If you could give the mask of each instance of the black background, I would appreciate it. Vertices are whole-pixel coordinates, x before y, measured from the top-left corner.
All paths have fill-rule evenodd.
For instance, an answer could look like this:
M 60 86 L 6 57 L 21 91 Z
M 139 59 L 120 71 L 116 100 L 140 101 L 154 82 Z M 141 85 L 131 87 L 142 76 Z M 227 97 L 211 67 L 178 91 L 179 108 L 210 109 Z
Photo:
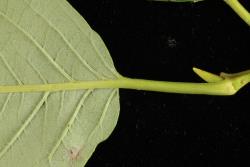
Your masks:
M 135 0 L 131 1 L 125 0 L 92 0 L 88 1 L 70 0 L 69 1 L 87 21 L 93 29 L 101 35 L 112 56 L 116 68 L 122 75 L 134 78 L 140 78 L 173 81 L 182 81 L 203 82 L 190 70 L 195 66 L 216 73 L 223 72 L 238 72 L 243 70 L 250 69 L 249 53 L 250 29 L 223 1 L 206 1 L 193 4 L 189 3 L 161 3 Z M 120 90 L 120 97 L 121 109 L 118 124 L 111 136 L 104 142 L 100 144 L 86 166 L 91 167 L 162 167 L 196 166 L 209 167 L 230 164 L 234 166 L 242 166 L 250 161 L 250 87 L 247 86 L 234 96 L 226 97 L 172 94 L 127 90 Z

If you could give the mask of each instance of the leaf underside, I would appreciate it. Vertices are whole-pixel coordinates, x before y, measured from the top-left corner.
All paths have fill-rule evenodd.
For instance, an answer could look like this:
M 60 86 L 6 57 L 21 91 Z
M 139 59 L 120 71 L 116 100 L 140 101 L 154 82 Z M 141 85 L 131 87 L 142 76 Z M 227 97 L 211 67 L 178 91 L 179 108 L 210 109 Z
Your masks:
M 0 166 L 9 167 L 46 167 L 50 166 L 55 167 L 80 167 L 84 166 L 99 143 L 107 138 L 115 127 L 119 113 L 119 98 L 118 89 L 89 90 L 23 93 L 5 93 L 0 94 Z M 70 6 L 66 0 L 0 0 L 0 85 L 18 85 L 35 84 L 64 83 L 68 82 L 111 79 L 116 79 L 119 75 L 116 71 L 109 53 L 99 35 L 92 30 L 84 19 Z

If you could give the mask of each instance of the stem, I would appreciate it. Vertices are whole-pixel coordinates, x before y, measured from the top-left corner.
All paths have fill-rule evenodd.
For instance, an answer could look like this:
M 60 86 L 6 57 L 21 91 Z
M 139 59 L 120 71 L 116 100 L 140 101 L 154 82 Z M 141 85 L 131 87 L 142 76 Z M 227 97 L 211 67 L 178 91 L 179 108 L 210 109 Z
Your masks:
M 155 81 L 151 80 L 133 79 L 124 77 L 114 80 L 89 81 L 75 82 L 64 83 L 52 84 L 30 85 L 5 86 L 0 86 L 0 93 L 23 92 L 31 92 L 52 91 L 73 90 L 86 89 L 109 88 L 121 88 L 141 90 L 145 90 L 162 92 L 177 93 L 198 94 L 221 95 L 232 95 L 235 91 L 232 86 L 231 81 L 227 80 L 221 82 L 213 83 L 195 83 L 177 82 Z
M 219 95 L 231 95 L 235 93 L 236 92 L 230 80 L 225 80 L 220 82 L 214 83 L 198 83 L 182 82 L 178 82 L 158 81 L 148 80 L 136 79 L 124 78 L 122 82 L 121 88 L 131 89 L 142 90 L 154 91 L 161 92 L 174 93 L 195 94 Z
M 49 92 L 71 90 L 94 89 L 119 88 L 131 89 L 152 91 L 172 93 L 198 94 L 215 95 L 233 95 L 244 86 L 250 82 L 250 70 L 244 71 L 239 73 L 229 74 L 223 73 L 219 76 L 197 68 L 193 68 L 194 72 L 209 83 L 200 83 L 180 82 L 158 81 L 138 79 L 134 79 L 125 77 L 120 77 L 116 79 L 112 80 L 81 81 L 64 83 L 45 84 L 23 85 L 0 86 L 0 93 L 7 93 L 30 92 Z
M 224 0 L 225 2 L 226 3 L 240 16 L 242 20 L 244 20 L 250 27 L 250 14 L 238 0 Z

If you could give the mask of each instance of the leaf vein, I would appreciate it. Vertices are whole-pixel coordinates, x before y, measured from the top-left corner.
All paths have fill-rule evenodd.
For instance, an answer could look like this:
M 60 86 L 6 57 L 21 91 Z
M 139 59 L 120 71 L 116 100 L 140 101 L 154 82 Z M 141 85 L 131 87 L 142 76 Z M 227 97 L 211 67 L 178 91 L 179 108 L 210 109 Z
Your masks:
M 99 119 L 98 123 L 93 129 L 88 137 L 86 141 L 88 143 L 89 141 L 92 137 L 98 128 L 99 126 L 102 130 L 102 139 L 104 139 L 103 132 L 103 128 L 102 126 L 104 118 L 107 113 L 109 107 L 112 101 L 112 100 L 117 92 L 119 90 L 115 89 L 110 93 L 110 94 L 107 100 L 103 110 L 100 118 Z
M 96 54 L 100 59 L 103 64 L 114 76 L 119 77 L 120 77 L 120 74 L 119 74 L 109 65 L 110 64 L 106 62 L 108 61 L 105 61 L 103 56 L 101 56 L 101 55 L 97 50 L 97 49 L 93 43 L 93 42 L 90 38 L 91 34 L 90 35 L 89 37 L 84 31 L 83 32 L 80 26 L 77 22 L 74 21 L 76 20 L 71 19 L 77 26 L 80 31 L 81 31 L 83 35 L 85 35 L 87 40 L 91 43 L 91 45 L 93 48 Z M 61 3 L 58 4 L 62 7 L 62 8 L 69 18 L 71 18 L 68 13 L 68 10 L 65 10 Z M 90 27 L 91 32 L 90 33 L 93 33 L 94 32 Z M 68 2 L 67 1 L 64 3 L 67 3 L 67 5 L 69 5 Z M 83 20 L 85 19 L 83 18 L 82 18 Z
M 5 100 L 5 101 L 2 108 L 0 112 L 0 116 L 3 114 L 6 109 L 7 106 L 9 102 L 12 95 L 12 93 L 9 93 L 6 99 Z
M 9 64 L 8 62 L 0 52 L 0 56 L 1 58 L 8 70 L 18 83 L 19 85 L 23 85 L 22 81 L 21 81 L 15 72 Z
M 29 6 L 32 11 L 33 11 L 49 25 L 58 35 L 59 33 L 59 35 L 64 42 L 71 50 L 74 54 L 87 69 L 94 74 L 97 78 L 105 79 L 107 78 L 103 76 L 92 67 L 89 64 L 86 60 L 82 58 L 79 54 L 71 44 L 66 38 L 51 22 L 44 18 L 44 16 L 43 16 L 34 9 L 33 9 L 29 3 L 25 0 L 24 2 Z
M 41 73 L 30 61 L 31 60 L 27 60 L 28 63 L 35 72 L 36 74 L 37 72 L 37 74 L 43 82 L 43 83 L 47 84 L 48 83 L 46 79 L 45 78 Z
M 10 140 L 0 152 L 0 159 L 7 153 L 9 149 L 13 146 L 17 139 L 21 136 L 24 131 L 28 126 L 33 119 L 37 114 L 42 105 L 47 98 L 50 92 L 46 92 L 43 96 L 42 98 L 36 106 L 32 112 L 27 118 L 23 124 L 20 128 L 14 135 Z
M 49 163 L 51 164 L 52 159 L 57 150 L 61 144 L 63 140 L 70 130 L 71 127 L 75 121 L 76 118 L 82 106 L 82 105 L 88 97 L 93 90 L 92 89 L 88 89 L 86 93 L 84 93 L 81 99 L 78 103 L 76 108 L 69 120 L 68 123 L 67 123 L 65 128 L 64 128 L 60 137 L 56 142 L 55 146 L 52 149 L 48 156 Z
M 33 37 L 25 30 L 14 22 L 6 15 L 4 15 L 0 10 L 0 16 L 1 16 L 15 27 L 22 33 L 28 38 L 26 39 L 28 39 L 34 43 L 35 45 L 41 52 L 49 61 L 64 77 L 70 81 L 74 81 L 73 80 L 70 75 L 66 73 L 62 67 L 54 61 L 47 51 L 39 45 L 35 39 L 33 39 Z

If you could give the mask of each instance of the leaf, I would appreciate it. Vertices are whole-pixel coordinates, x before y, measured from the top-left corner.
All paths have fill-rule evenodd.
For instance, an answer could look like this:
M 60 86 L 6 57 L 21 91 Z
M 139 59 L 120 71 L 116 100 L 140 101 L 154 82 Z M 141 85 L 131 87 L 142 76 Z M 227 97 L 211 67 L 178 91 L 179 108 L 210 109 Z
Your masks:
M 57 167 L 80 167 L 84 166 L 99 143 L 107 138 L 113 130 L 116 124 L 119 113 L 119 98 L 118 89 L 91 89 L 87 90 L 83 90 L 48 92 L 40 92 L 0 93 L 0 166 L 11 167 L 46 167 L 50 166 Z M 116 71 L 109 53 L 99 35 L 92 30 L 84 19 L 70 6 L 66 0 L 0 0 L 0 85 L 26 85 L 60 83 L 73 83 L 79 81 L 96 81 L 109 79 L 110 80 L 116 79 L 119 75 Z
M 98 144 L 109 136 L 116 124 L 119 113 L 119 99 L 118 88 L 124 88 L 165 92 L 219 95 L 231 95 L 235 93 L 250 81 L 250 71 L 234 74 L 224 74 L 218 77 L 198 69 L 198 75 L 210 82 L 214 82 L 217 77 L 216 83 L 180 83 L 134 79 L 121 77 L 116 71 L 111 58 L 101 38 L 91 29 L 83 18 L 64 0 L 0 0 L 0 122 L 0 166 L 9 167 L 17 166 L 22 167 L 79 167 L 85 165 Z M 78 90 L 72 90 L 76 85 Z

